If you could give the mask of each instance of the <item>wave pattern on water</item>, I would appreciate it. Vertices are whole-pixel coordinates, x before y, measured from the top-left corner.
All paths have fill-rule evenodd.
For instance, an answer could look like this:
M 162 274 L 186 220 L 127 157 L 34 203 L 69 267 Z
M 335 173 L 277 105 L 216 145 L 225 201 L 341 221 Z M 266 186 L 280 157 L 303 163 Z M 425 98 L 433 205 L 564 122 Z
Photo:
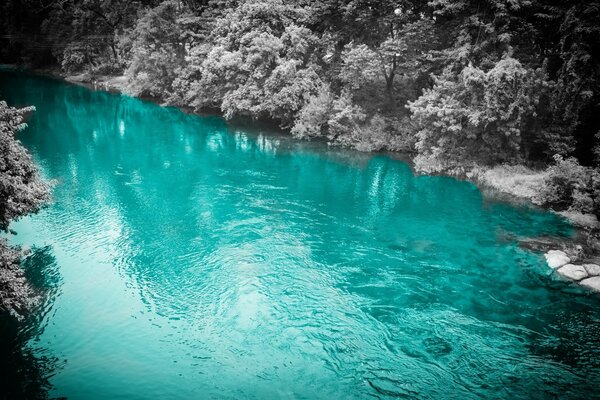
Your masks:
M 484 198 L 474 185 L 444 177 L 414 176 L 407 164 L 384 157 L 329 149 L 319 143 L 300 143 L 250 127 L 228 127 L 220 118 L 196 117 L 127 97 L 91 91 L 42 78 L 4 72 L 0 76 L 0 95 L 16 105 L 33 104 L 38 108 L 21 138 L 43 166 L 45 176 L 58 180 L 53 206 L 14 225 L 19 243 L 40 245 L 55 286 L 31 328 L 37 334 L 28 346 L 40 355 L 60 360 L 50 378 L 54 395 L 72 398 L 281 398 L 286 399 L 353 398 L 591 398 L 600 381 L 600 300 L 550 275 L 540 255 L 518 247 L 517 238 L 544 236 L 569 237 L 573 229 L 560 218 L 531 207 L 518 207 Z

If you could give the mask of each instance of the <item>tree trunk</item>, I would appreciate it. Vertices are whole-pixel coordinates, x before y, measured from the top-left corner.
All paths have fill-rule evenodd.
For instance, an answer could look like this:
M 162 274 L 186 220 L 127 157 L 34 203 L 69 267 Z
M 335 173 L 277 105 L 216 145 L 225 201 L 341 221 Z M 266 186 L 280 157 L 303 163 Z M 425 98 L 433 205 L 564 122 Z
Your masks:
M 385 76 L 386 84 L 386 90 L 390 104 L 393 108 L 395 108 L 394 85 L 395 71 L 397 67 L 397 60 L 396 56 L 394 56 L 392 61 L 392 65 L 389 74 Z
M 114 35 L 112 39 L 111 38 L 110 47 L 111 47 L 115 63 L 117 61 L 118 57 L 115 44 L 114 37 Z

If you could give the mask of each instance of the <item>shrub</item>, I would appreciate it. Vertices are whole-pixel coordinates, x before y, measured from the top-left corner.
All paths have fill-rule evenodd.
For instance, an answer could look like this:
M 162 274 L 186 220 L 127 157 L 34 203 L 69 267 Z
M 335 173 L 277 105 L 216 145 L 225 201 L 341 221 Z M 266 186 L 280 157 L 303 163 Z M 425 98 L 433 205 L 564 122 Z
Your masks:
M 547 81 L 543 68 L 534 70 L 523 65 L 516 59 L 506 56 L 487 71 L 469 64 L 458 72 L 449 67 L 439 76 L 435 77 L 435 86 L 425 91 L 416 101 L 407 103 L 413 119 L 419 126 L 417 147 L 420 162 L 432 172 L 444 171 L 468 164 L 484 164 L 492 166 L 502 163 L 528 160 L 534 148 L 545 155 L 549 134 L 543 125 L 534 123 L 549 92 L 551 84 Z M 567 140 L 555 135 L 551 138 L 553 143 Z
M 539 195 L 539 200 L 541 204 L 551 207 L 558 211 L 568 210 L 594 214 L 600 217 L 600 171 L 594 168 L 581 166 L 575 158 L 564 158 L 557 155 L 555 158 L 555 164 L 548 168 L 548 175 L 543 189 Z
M 310 97 L 304 107 L 300 110 L 299 114 L 291 131 L 293 136 L 297 138 L 303 139 L 322 136 L 326 134 L 327 127 L 327 123 L 332 111 L 333 101 L 333 96 L 328 86 L 323 86 L 319 91 L 319 93 Z
M 360 106 L 353 104 L 350 93 L 345 90 L 332 104 L 332 112 L 328 120 L 328 139 L 330 143 L 348 147 L 352 147 L 362 131 L 361 127 L 367 117 L 364 111 Z
M 207 106 L 220 106 L 226 118 L 241 115 L 272 118 L 280 122 L 282 127 L 290 127 L 300 111 L 312 97 L 316 96 L 323 85 L 320 75 L 321 71 L 317 58 L 318 37 L 302 24 L 306 17 L 303 9 L 280 0 L 263 0 L 254 2 L 242 2 L 215 22 L 212 37 L 212 48 L 201 57 L 189 58 L 195 64 L 199 63 L 199 80 L 190 84 L 192 104 L 197 109 Z M 310 135 L 306 132 L 300 135 Z
M 62 54 L 61 62 L 61 66 L 62 70 L 69 73 L 78 72 L 84 70 L 86 63 L 86 55 L 84 50 L 77 47 L 73 47 L 69 46 L 71 47 L 66 48 Z
M 130 94 L 140 96 L 148 96 L 166 99 L 173 93 L 172 84 L 185 60 L 185 47 L 182 29 L 178 22 L 178 4 L 173 1 L 167 1 L 152 9 L 148 10 L 138 21 L 132 33 L 132 43 L 123 42 L 119 44 L 125 47 L 131 46 L 131 59 L 126 72 L 129 82 L 127 90 Z

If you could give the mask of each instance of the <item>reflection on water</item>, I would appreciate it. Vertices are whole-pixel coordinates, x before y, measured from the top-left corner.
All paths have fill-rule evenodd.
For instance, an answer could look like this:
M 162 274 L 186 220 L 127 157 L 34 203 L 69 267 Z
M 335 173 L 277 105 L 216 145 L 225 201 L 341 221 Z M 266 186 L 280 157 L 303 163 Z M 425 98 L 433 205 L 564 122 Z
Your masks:
M 27 347 L 36 355 L 61 359 L 48 378 L 54 387 L 52 394 L 76 398 L 358 398 L 370 397 L 463 398 L 589 398 L 598 384 L 600 300 L 551 276 L 540 255 L 519 248 L 514 238 L 572 235 L 572 229 L 555 215 L 484 199 L 474 185 L 444 177 L 414 176 L 407 164 L 384 157 L 330 149 L 319 143 L 298 143 L 251 126 L 228 126 L 219 117 L 197 117 L 130 98 L 96 92 L 22 74 L 2 73 L 0 95 L 13 104 L 34 104 L 38 107 L 22 139 L 41 164 L 46 175 L 59 181 L 52 207 L 15 225 L 18 243 L 45 245 L 47 265 L 54 265 L 52 305 L 37 313 Z
M 27 277 L 35 291 L 36 295 L 40 296 L 40 302 L 35 311 L 30 315 L 26 321 L 19 323 L 13 318 L 5 314 L 0 314 L 0 376 L 2 376 L 2 390 L 0 394 L 0 399 L 31 399 L 44 398 L 51 386 L 49 379 L 60 365 L 60 361 L 51 353 L 39 348 L 34 349 L 29 344 L 42 334 L 45 326 L 44 320 L 52 310 L 54 301 L 60 289 L 61 279 L 57 264 L 50 247 L 38 248 L 34 247 L 24 260 L 23 265 Z

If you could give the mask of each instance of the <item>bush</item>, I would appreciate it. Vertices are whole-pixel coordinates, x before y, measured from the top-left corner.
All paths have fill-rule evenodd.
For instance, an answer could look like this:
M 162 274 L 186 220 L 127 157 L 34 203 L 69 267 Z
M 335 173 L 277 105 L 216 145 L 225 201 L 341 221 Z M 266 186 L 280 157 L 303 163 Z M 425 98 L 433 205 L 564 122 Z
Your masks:
M 24 114 L 33 111 L 33 107 L 18 109 L 8 106 L 6 102 L 0 100 L 0 231 L 8 231 L 10 222 L 30 213 L 36 213 L 48 201 L 50 188 L 49 184 L 41 178 L 40 174 L 29 153 L 16 138 L 16 134 L 27 126 L 24 122 Z
M 178 4 L 173 1 L 167 1 L 152 9 L 147 10 L 145 14 L 139 19 L 133 31 L 128 35 L 132 37 L 131 42 L 123 41 L 119 43 L 124 48 L 131 47 L 130 60 L 126 73 L 129 82 L 127 90 L 131 95 L 156 97 L 165 99 L 171 97 L 173 90 L 172 85 L 185 61 L 185 41 L 181 27 L 178 23 Z
M 327 123 L 332 111 L 333 101 L 333 96 L 328 86 L 323 86 L 317 95 L 309 97 L 308 101 L 300 111 L 291 132 L 294 137 L 302 139 L 326 135 Z
M 413 123 L 407 118 L 399 119 L 391 117 L 385 117 L 377 112 L 369 118 L 363 108 L 353 103 L 349 91 L 344 91 L 339 97 L 335 98 L 328 86 L 323 86 L 317 95 L 311 96 L 306 105 L 301 109 L 292 129 L 292 133 L 296 138 L 305 139 L 316 137 L 327 137 L 329 143 L 354 148 L 361 151 L 378 151 L 382 150 L 399 151 L 412 151 L 414 147 Z
M 84 50 L 76 47 L 67 47 L 62 54 L 61 62 L 61 66 L 62 70 L 69 73 L 78 72 L 84 70 L 86 63 L 86 54 Z
M 359 106 L 354 104 L 348 91 L 344 91 L 332 104 L 332 112 L 328 120 L 328 139 L 330 143 L 348 147 L 352 147 L 356 142 L 362 131 L 361 127 L 366 119 L 366 115 L 363 109 Z
M 304 10 L 294 5 L 278 0 L 262 0 L 264 1 L 243 2 L 215 22 L 211 40 L 213 44 L 205 56 L 189 58 L 194 63 L 201 61 L 199 68 L 200 79 L 190 85 L 192 93 L 192 105 L 197 109 L 207 106 L 220 106 L 226 118 L 241 115 L 272 118 L 280 122 L 281 127 L 290 127 L 299 113 L 312 96 L 316 96 L 324 84 L 320 76 L 322 72 L 318 61 L 318 37 L 302 24 L 306 18 Z M 298 133 L 305 136 L 309 133 Z
M 548 168 L 548 175 L 543 189 L 539 195 L 539 200 L 542 205 L 551 207 L 557 211 L 562 211 L 566 210 L 584 213 L 590 213 L 600 216 L 600 171 L 594 168 L 581 166 L 575 158 L 568 158 L 564 159 L 557 155 L 555 158 L 555 164 Z
M 488 71 L 470 64 L 458 71 L 448 67 L 436 78 L 434 87 L 424 91 L 422 96 L 408 104 L 414 122 L 419 126 L 417 148 L 421 162 L 430 172 L 441 172 L 465 165 L 482 164 L 491 166 L 503 163 L 525 161 L 529 159 L 534 149 L 546 155 L 549 141 L 557 146 L 568 139 L 555 134 L 551 138 L 544 125 L 535 123 L 538 113 L 542 112 L 544 102 L 549 93 L 551 83 L 547 81 L 543 68 L 535 70 L 525 66 L 511 56 L 505 56 Z

